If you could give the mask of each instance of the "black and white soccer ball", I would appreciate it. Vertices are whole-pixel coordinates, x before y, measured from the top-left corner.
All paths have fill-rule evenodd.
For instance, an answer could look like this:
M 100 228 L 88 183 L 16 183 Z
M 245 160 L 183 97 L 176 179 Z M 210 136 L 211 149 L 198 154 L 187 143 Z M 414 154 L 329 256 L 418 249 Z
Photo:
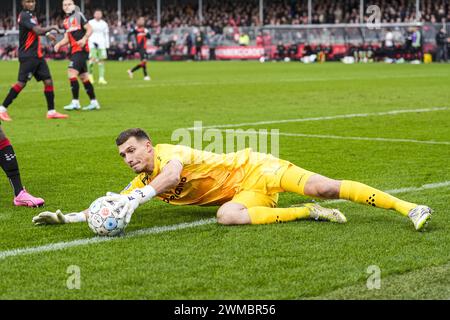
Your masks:
M 100 236 L 111 236 L 109 237 L 117 236 L 123 234 L 126 227 L 125 218 L 120 218 L 119 216 L 120 210 L 115 205 L 114 201 L 110 201 L 105 199 L 105 197 L 101 197 L 92 203 L 89 208 L 89 213 L 88 224 L 90 229 L 96 234 Z

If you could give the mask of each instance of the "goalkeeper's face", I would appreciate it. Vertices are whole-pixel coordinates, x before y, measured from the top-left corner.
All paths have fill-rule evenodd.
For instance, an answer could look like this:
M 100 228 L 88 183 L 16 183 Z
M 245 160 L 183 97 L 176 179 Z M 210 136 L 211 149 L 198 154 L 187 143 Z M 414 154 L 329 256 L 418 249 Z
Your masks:
M 154 154 L 153 148 L 150 141 L 145 139 L 137 139 L 134 137 L 132 137 L 118 147 L 119 151 L 119 155 L 123 158 L 126 164 L 136 173 L 148 172 L 149 173 L 153 171 L 154 166 L 154 162 L 153 158 Z

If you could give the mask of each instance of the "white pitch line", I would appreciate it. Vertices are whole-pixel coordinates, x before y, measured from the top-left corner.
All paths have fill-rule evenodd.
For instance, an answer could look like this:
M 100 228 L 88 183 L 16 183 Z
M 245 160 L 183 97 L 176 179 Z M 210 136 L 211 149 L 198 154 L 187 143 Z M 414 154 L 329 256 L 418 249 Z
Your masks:
M 245 126 L 250 126 L 270 124 L 290 123 L 297 122 L 319 121 L 326 120 L 356 118 L 376 116 L 381 116 L 402 114 L 409 113 L 420 113 L 440 111 L 445 111 L 450 109 L 447 107 L 436 107 L 434 108 L 408 109 L 387 111 L 383 112 L 369 113 L 349 114 L 345 114 L 330 116 L 314 117 L 306 118 L 286 119 L 266 121 L 252 122 L 241 123 L 231 124 L 222 124 L 206 126 L 198 127 L 194 127 L 186 128 L 189 130 L 207 129 L 214 128 L 229 128 Z
M 279 83 L 327 82 L 332 81 L 350 81 L 359 80 L 363 81 L 367 80 L 369 81 L 389 79 L 418 78 L 429 78 L 429 75 L 424 75 L 407 74 L 398 76 L 392 75 L 366 78 L 368 77 L 343 77 L 305 78 L 293 78 L 272 80 L 270 79 L 266 80 L 262 79 L 258 80 L 222 81 L 223 80 L 215 81 L 197 81 L 175 80 L 156 80 L 155 82 L 146 84 L 140 84 L 135 81 L 124 80 L 124 82 L 132 85 L 120 86 L 111 85 L 105 86 L 96 86 L 96 90 L 102 91 L 105 90 L 114 90 L 126 88 L 132 89 L 141 88 L 165 87 L 194 86 L 213 86 L 236 85 L 270 84 L 274 82 Z M 63 81 L 55 81 L 54 84 L 59 88 L 58 91 L 70 91 L 70 86 L 65 84 Z M 26 90 L 29 92 L 43 92 L 42 89 L 33 88 Z M 435 75 L 432 77 L 448 77 L 447 73 L 440 75 Z
M 290 133 L 284 133 L 281 132 L 277 133 L 273 133 L 274 135 L 285 136 L 301 137 L 314 138 L 335 139 L 340 140 L 357 140 L 370 141 L 393 142 L 399 142 L 414 143 L 423 144 L 444 145 L 450 145 L 450 142 L 446 141 L 423 140 L 405 139 L 391 138 L 369 137 L 360 137 L 346 136 L 324 135 L 312 134 Z M 267 132 L 263 134 L 273 134 Z
M 62 250 L 64 249 L 92 244 L 136 237 L 138 236 L 163 233 L 167 232 L 191 228 L 214 223 L 217 221 L 214 217 L 210 219 L 204 219 L 188 223 L 184 223 L 167 226 L 156 227 L 133 231 L 128 233 L 122 237 L 97 237 L 81 239 L 68 242 L 59 242 L 41 246 L 17 249 L 9 250 L 0 252 L 0 261 L 8 257 L 19 256 L 44 252 Z
M 99 243 L 109 241 L 132 238 L 143 235 L 156 234 L 185 229 L 211 224 L 216 222 L 216 218 L 211 218 L 209 219 L 204 219 L 188 223 L 184 223 L 168 226 L 156 227 L 133 231 L 127 234 L 123 237 L 112 238 L 104 237 L 97 237 L 81 239 L 68 242 L 62 242 L 33 247 L 0 251 L 0 260 L 6 259 L 8 257 L 12 257 L 52 251 L 63 250 L 67 248 Z M 445 181 L 441 182 L 422 185 L 421 187 L 411 187 L 389 190 L 386 191 L 387 193 L 394 194 L 440 188 L 450 186 L 450 181 Z M 337 200 L 323 201 L 328 204 L 331 203 L 345 202 L 347 200 Z
M 278 133 L 263 131 L 259 132 L 259 131 L 250 132 L 242 131 L 236 131 L 235 134 L 249 135 L 272 135 L 295 137 L 318 138 L 328 139 L 347 140 L 379 141 L 384 142 L 397 142 L 416 143 L 421 144 L 444 145 L 450 145 L 450 141 L 419 140 L 409 139 L 390 138 L 372 137 L 360 137 L 346 136 L 326 135 L 312 134 L 292 133 L 276 132 Z M 226 130 L 218 130 L 223 133 L 226 133 Z

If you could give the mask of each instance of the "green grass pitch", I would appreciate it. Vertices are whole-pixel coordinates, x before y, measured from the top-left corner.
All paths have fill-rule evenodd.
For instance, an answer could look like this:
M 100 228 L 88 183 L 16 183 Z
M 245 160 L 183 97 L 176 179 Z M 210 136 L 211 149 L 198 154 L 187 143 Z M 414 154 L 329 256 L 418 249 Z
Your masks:
M 349 220 L 345 225 L 304 221 L 273 225 L 226 227 L 210 223 L 188 228 L 169 230 L 152 228 L 209 219 L 215 217 L 216 207 L 175 207 L 156 200 L 139 208 L 127 230 L 132 237 L 97 243 L 72 242 L 94 238 L 86 224 L 45 227 L 34 227 L 30 219 L 43 209 L 14 208 L 8 179 L 0 178 L 0 299 L 312 299 L 406 299 L 450 299 L 450 65 L 345 65 L 341 64 L 303 65 L 296 63 L 225 62 L 197 63 L 148 63 L 152 82 L 144 82 L 139 71 L 133 80 L 128 79 L 126 72 L 135 62 L 108 62 L 106 66 L 108 86 L 95 86 L 102 110 L 93 112 L 73 112 L 67 121 L 45 119 L 46 108 L 42 85 L 32 80 L 9 110 L 14 122 L 1 124 L 16 149 L 24 184 L 30 192 L 45 198 L 47 210 L 79 211 L 108 191 L 120 191 L 134 176 L 118 156 L 114 141 L 119 131 L 131 127 L 142 127 L 149 131 L 155 143 L 170 143 L 173 130 L 193 126 L 194 121 L 203 121 L 203 126 L 308 118 L 320 118 L 314 121 L 244 125 L 243 129 L 279 129 L 282 134 L 303 134 L 280 136 L 280 156 L 305 168 L 334 178 L 358 180 L 383 190 L 397 190 L 397 196 L 413 202 L 429 205 L 436 211 L 426 232 L 416 232 L 409 220 L 393 212 L 345 202 L 323 204 L 341 209 Z M 71 98 L 66 72 L 67 62 L 49 62 L 55 82 L 57 110 L 61 111 Z M 0 62 L 0 95 L 2 99 L 17 76 L 18 62 Z M 367 290 L 368 266 L 379 266 L 381 273 L 381 289 Z M 309 199 L 290 194 L 281 194 L 279 206 L 284 207 L 304 202 Z M 70 265 L 80 269 L 80 289 L 68 289 L 67 281 L 71 279 Z M 365 117 L 336 118 L 335 115 L 376 113 Z M 389 111 L 427 109 L 427 112 L 381 113 Z M 88 104 L 85 92 L 80 90 L 82 104 Z M 65 243 L 60 251 L 47 245 Z M 36 248 L 53 248 L 47 251 L 36 251 Z

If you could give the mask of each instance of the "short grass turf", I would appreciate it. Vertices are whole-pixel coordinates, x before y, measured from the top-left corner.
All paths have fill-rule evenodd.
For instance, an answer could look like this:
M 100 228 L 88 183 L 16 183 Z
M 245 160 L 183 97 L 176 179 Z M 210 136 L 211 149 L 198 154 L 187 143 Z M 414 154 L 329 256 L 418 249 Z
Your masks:
M 396 194 L 401 198 L 431 206 L 436 212 L 426 232 L 416 232 L 408 219 L 392 212 L 345 202 L 329 204 L 342 210 L 348 218 L 347 225 L 302 221 L 274 225 L 225 227 L 212 223 L 192 228 L 139 236 L 45 252 L 4 256 L 5 252 L 94 237 L 86 224 L 42 227 L 33 226 L 30 219 L 43 209 L 13 208 L 10 186 L 5 178 L 0 181 L 0 299 L 410 299 L 450 299 L 449 267 L 450 257 L 450 187 L 445 186 Z M 51 121 L 46 119 L 42 84 L 32 80 L 10 108 L 11 122 L 2 124 L 17 153 L 24 184 L 30 192 L 46 198 L 46 210 L 80 211 L 107 191 L 119 191 L 133 178 L 133 174 L 121 161 L 113 140 L 122 129 L 141 126 L 149 131 L 155 143 L 170 143 L 173 130 L 193 126 L 195 121 L 202 121 L 205 126 L 416 109 L 450 108 L 450 65 L 344 65 L 340 64 L 306 65 L 290 63 L 226 62 L 196 63 L 148 63 L 152 82 L 144 82 L 139 71 L 131 81 L 125 71 L 135 64 L 131 61 L 106 63 L 108 86 L 95 86 L 102 109 L 97 112 L 73 112 L 67 121 Z M 245 125 L 241 129 L 278 129 L 283 133 L 436 141 L 444 144 L 363 140 L 341 140 L 315 137 L 280 136 L 279 156 L 305 168 L 334 178 L 358 180 L 385 190 L 405 188 L 450 181 L 450 109 L 437 111 L 300 122 Z M 138 209 L 127 232 L 215 217 L 216 207 L 175 207 L 156 200 Z M 49 62 L 55 81 L 57 109 L 71 101 L 65 62 Z M 4 96 L 17 76 L 18 62 L 0 62 L 0 95 Z M 367 290 L 368 266 L 377 265 L 381 271 L 381 289 Z M 68 290 L 69 266 L 80 267 L 81 289 Z M 304 197 L 282 193 L 279 205 L 283 207 L 309 201 Z M 87 104 L 86 94 L 81 90 L 82 103 Z

